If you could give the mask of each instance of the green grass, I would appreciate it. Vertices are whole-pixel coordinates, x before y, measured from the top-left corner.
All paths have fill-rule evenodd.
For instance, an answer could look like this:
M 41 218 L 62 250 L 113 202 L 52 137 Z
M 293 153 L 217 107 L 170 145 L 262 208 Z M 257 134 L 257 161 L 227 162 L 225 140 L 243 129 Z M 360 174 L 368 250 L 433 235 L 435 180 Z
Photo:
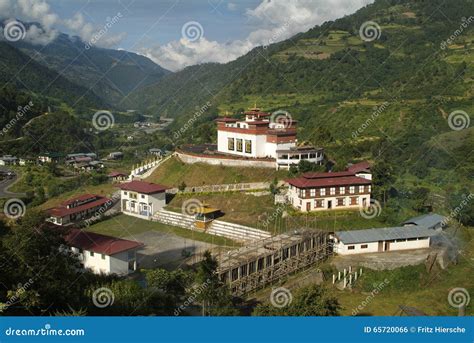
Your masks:
M 162 164 L 146 181 L 162 184 L 173 187 L 178 187 L 184 181 L 187 186 L 194 186 L 218 184 L 230 184 L 246 182 L 271 182 L 276 177 L 280 179 L 286 176 L 287 172 L 282 170 L 278 171 L 270 168 L 252 168 L 238 167 L 216 166 L 198 163 L 199 164 L 186 164 L 174 157 Z
M 121 215 L 105 220 L 89 227 L 85 230 L 93 232 L 120 238 L 127 237 L 132 237 L 135 235 L 150 231 L 154 231 L 171 233 L 184 238 L 224 246 L 239 246 L 240 244 L 226 238 L 207 234 L 202 232 L 199 232 L 155 222 L 121 214 Z

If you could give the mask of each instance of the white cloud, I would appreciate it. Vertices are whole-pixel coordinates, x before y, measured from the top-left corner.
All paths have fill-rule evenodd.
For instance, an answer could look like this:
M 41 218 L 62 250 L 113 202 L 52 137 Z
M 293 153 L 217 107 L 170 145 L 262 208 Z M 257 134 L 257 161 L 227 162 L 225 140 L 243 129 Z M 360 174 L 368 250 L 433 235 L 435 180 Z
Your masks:
M 227 5 L 228 10 L 231 11 L 235 11 L 237 8 L 237 4 L 231 2 L 230 1 Z
M 79 36 L 86 43 L 94 42 L 94 45 L 105 47 L 113 46 L 123 40 L 124 34 L 112 35 L 108 33 L 109 26 L 109 22 L 105 23 L 103 27 L 98 27 L 86 21 L 81 13 L 76 13 L 71 19 L 63 19 L 51 10 L 50 5 L 44 0 L 0 0 L 0 16 L 8 20 L 17 19 L 27 22 L 27 21 L 39 23 L 40 26 L 34 24 L 28 27 L 26 33 L 25 40 L 34 44 L 46 45 L 55 39 L 59 33 L 55 27 L 59 25 L 63 25 L 69 29 L 74 34 Z M 100 35 L 100 39 L 96 38 Z
M 333 20 L 352 13 L 366 5 L 373 2 L 373 0 L 303 0 L 281 1 L 263 0 L 256 8 L 247 10 L 246 14 L 250 23 L 257 25 L 258 29 L 250 33 L 245 39 L 223 44 L 215 41 L 210 41 L 204 36 L 200 40 L 193 42 L 183 39 L 152 48 L 143 48 L 138 51 L 169 70 L 178 70 L 190 65 L 208 62 L 217 62 L 224 63 L 235 59 L 257 46 L 267 45 L 287 39 L 297 33 L 305 31 L 328 20 Z

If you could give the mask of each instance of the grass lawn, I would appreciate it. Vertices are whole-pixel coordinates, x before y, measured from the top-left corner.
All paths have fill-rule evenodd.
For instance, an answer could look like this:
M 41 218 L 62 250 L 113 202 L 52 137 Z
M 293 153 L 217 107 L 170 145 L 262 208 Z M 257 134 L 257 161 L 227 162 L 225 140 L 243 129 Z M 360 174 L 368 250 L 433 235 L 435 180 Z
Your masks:
M 320 229 L 330 231 L 372 228 L 388 226 L 388 224 L 383 222 L 382 217 L 376 217 L 372 219 L 368 219 L 361 217 L 359 211 L 337 211 L 314 213 L 308 214 L 298 213 L 292 209 L 275 205 L 272 195 L 257 196 L 240 192 L 234 193 L 193 194 L 189 195 L 178 195 L 173 198 L 168 205 L 168 209 L 173 211 L 180 212 L 184 202 L 189 199 L 196 199 L 204 203 L 221 210 L 225 215 L 219 219 L 226 221 L 232 222 L 269 231 L 275 234 L 297 229 L 306 228 Z M 285 211 L 288 216 L 281 217 Z
M 133 236 L 144 232 L 153 231 L 168 232 L 184 238 L 224 246 L 240 246 L 240 244 L 226 238 L 207 234 L 186 229 L 167 225 L 121 214 L 121 215 L 111 218 L 93 225 L 86 229 L 88 231 L 121 238 Z
M 275 177 L 279 179 L 283 178 L 287 176 L 287 171 L 278 171 L 268 168 L 252 168 L 238 167 L 216 166 L 198 163 L 199 164 L 186 164 L 182 162 L 174 156 L 160 166 L 156 170 L 147 180 L 148 181 L 174 187 L 177 187 L 184 181 L 187 186 L 195 186 L 217 184 L 229 184 L 247 182 L 271 182 Z

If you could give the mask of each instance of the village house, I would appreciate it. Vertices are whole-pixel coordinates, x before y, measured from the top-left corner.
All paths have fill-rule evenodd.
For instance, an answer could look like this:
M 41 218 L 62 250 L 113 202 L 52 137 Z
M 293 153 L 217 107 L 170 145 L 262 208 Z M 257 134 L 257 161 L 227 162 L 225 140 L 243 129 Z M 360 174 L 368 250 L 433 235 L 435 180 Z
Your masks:
M 155 212 L 166 206 L 166 193 L 167 187 L 162 185 L 141 181 L 135 180 L 130 182 L 121 184 L 118 186 L 121 190 L 121 211 L 125 214 L 145 219 L 150 219 Z
M 121 152 L 111 152 L 110 154 L 109 152 L 108 158 L 114 160 L 118 160 L 123 158 L 124 156 L 125 155 Z
M 108 177 L 113 183 L 125 181 L 128 179 L 128 174 L 116 171 L 112 171 L 107 175 Z
M 84 220 L 93 216 L 97 213 L 102 213 L 106 209 L 112 206 L 113 203 L 111 199 L 99 195 L 91 194 L 84 194 L 63 202 L 58 206 L 47 210 L 49 217 L 47 220 L 52 223 L 58 225 L 70 225 L 76 222 Z
M 334 244 L 334 252 L 341 255 L 384 252 L 404 250 L 430 248 L 430 239 L 437 233 L 425 227 L 414 227 L 396 227 L 382 228 L 359 230 L 335 232 L 333 236 Z
M 14 165 L 18 164 L 18 158 L 14 156 L 10 155 L 5 155 L 1 157 L 0 158 L 0 166 Z
M 319 211 L 337 209 L 356 209 L 370 206 L 371 192 L 371 180 L 357 176 L 353 172 L 347 171 L 341 172 L 319 173 L 304 173 L 301 177 L 286 180 L 289 186 L 287 197 L 290 204 L 295 208 L 303 212 Z
M 323 160 L 323 150 L 309 146 L 303 147 L 298 147 L 297 142 L 296 126 L 297 122 L 290 119 L 286 120 L 282 117 L 277 116 L 275 122 L 271 121 L 272 114 L 263 112 L 257 108 L 253 108 L 249 111 L 245 112 L 245 120 L 224 117 L 216 119 L 217 125 L 217 151 L 221 153 L 248 158 L 266 158 L 275 159 L 277 169 L 289 169 L 290 166 L 298 164 L 302 159 L 317 164 L 321 164 Z
M 419 226 L 434 230 L 441 230 L 446 223 L 446 217 L 440 215 L 435 213 L 430 213 L 411 218 L 402 223 L 403 226 Z
M 67 244 L 77 256 L 83 269 L 89 270 L 96 274 L 103 274 L 108 275 L 113 274 L 122 276 L 130 274 L 137 270 L 137 261 L 136 254 L 139 249 L 143 247 L 143 243 L 104 235 L 77 229 L 72 229 L 65 238 Z
M 47 152 L 49 153 L 44 153 L 39 155 L 38 157 L 38 161 L 41 163 L 58 163 L 63 156 L 62 154 L 58 153 L 51 153 Z
M 163 150 L 158 148 L 152 148 L 148 150 L 149 154 L 154 155 L 160 157 L 161 157 L 165 154 Z

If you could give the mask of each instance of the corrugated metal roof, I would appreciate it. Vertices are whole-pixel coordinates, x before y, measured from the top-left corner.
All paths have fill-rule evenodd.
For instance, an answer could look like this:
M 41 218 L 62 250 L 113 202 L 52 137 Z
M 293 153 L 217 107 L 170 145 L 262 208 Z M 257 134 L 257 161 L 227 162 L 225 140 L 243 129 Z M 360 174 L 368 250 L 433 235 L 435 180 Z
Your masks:
M 345 244 L 349 244 L 382 241 L 386 240 L 403 239 L 427 237 L 435 235 L 436 233 L 424 227 L 414 226 L 410 227 L 397 227 L 381 228 L 360 230 L 335 232 L 336 237 Z
M 412 224 L 429 228 L 431 228 L 441 223 L 445 220 L 445 217 L 435 213 L 429 213 L 431 214 L 427 214 L 415 217 L 403 222 L 403 225 Z

